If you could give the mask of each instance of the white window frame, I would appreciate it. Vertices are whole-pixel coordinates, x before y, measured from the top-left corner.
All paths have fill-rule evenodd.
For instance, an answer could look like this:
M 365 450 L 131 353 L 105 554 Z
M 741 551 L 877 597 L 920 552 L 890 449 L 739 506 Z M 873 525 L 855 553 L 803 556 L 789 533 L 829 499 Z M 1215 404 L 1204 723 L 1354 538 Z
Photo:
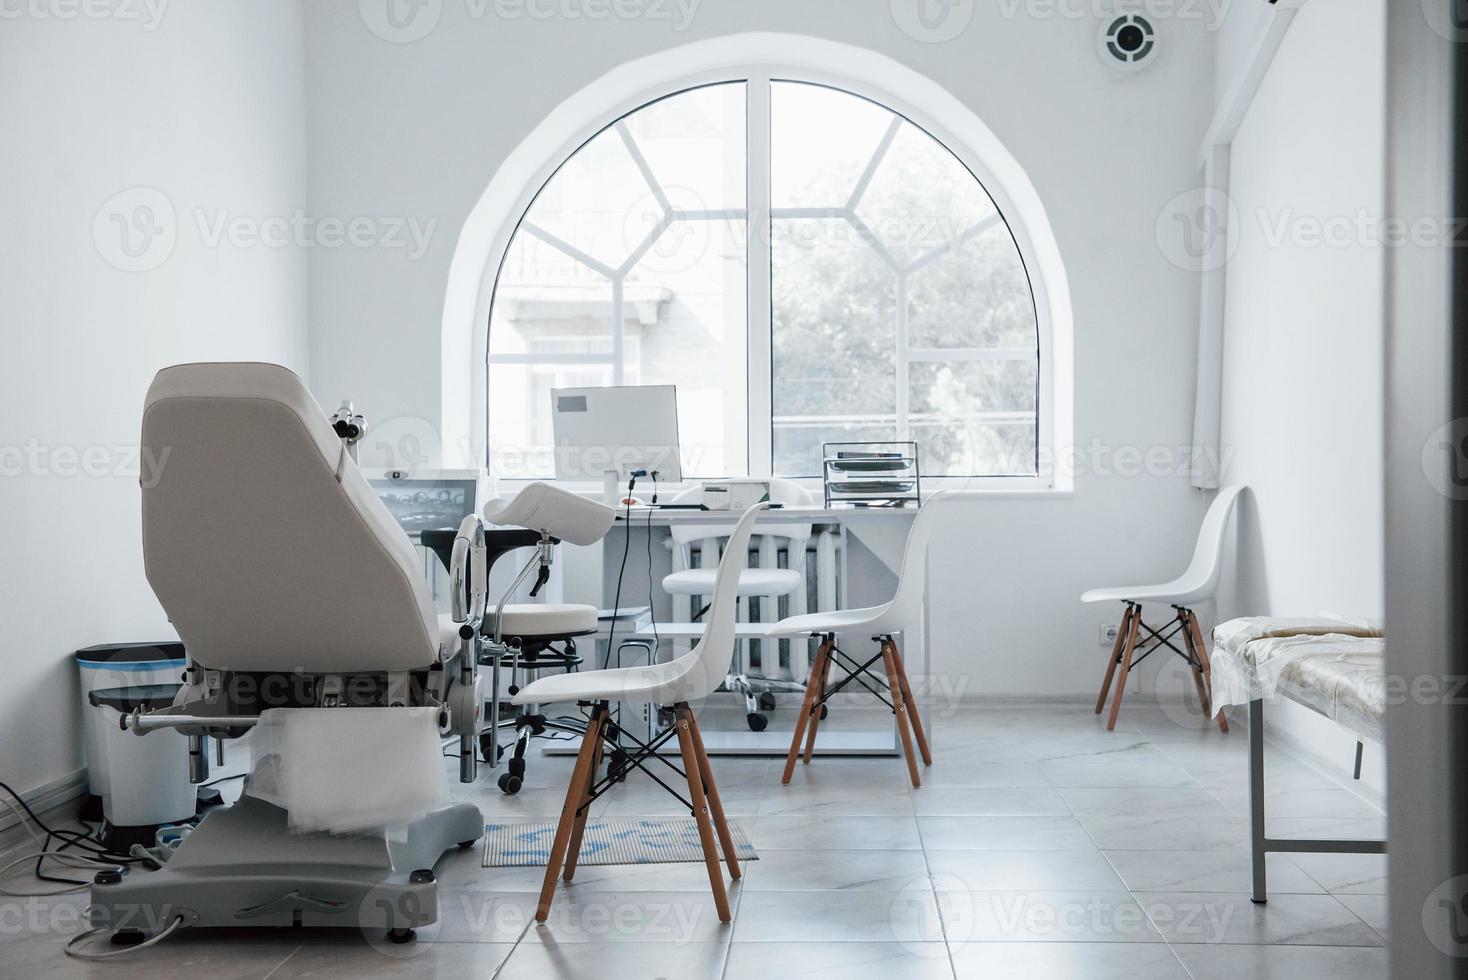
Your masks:
M 542 178 L 525 189 L 514 213 L 519 217 L 505 230 L 499 256 L 501 266 L 516 232 L 527 225 L 527 213 L 542 188 L 583 145 L 610 126 L 617 126 L 650 186 L 657 188 L 620 121 L 643 106 L 688 90 L 721 83 L 744 83 L 746 96 L 746 208 L 711 212 L 697 217 L 725 218 L 747 215 L 748 268 L 770 268 L 770 221 L 777 217 L 798 217 L 807 212 L 824 217 L 844 216 L 857 223 L 850 213 L 902 119 L 936 140 L 959 160 L 993 201 L 1021 256 L 1035 312 L 1037 348 L 913 348 L 909 342 L 905 294 L 907 274 L 959 244 L 955 241 L 910 261 L 904 268 L 871 235 L 867 239 L 895 275 L 899 293 L 894 328 L 898 373 L 896 406 L 900 438 L 906 437 L 909 368 L 912 363 L 1038 358 L 1036 417 L 1037 473 L 1020 475 L 951 476 L 924 475 L 925 484 L 970 490 L 1029 491 L 1069 490 L 1057 484 L 1055 416 L 1061 409 L 1056 401 L 1052 327 L 1045 290 L 1035 283 L 1036 267 L 1024 227 L 1015 221 L 1001 185 L 988 172 L 980 160 L 917 109 L 870 85 L 828 72 L 754 64 L 740 71 L 718 70 L 696 74 L 624 102 L 544 168 Z M 826 86 L 871 101 L 894 114 L 894 121 L 852 199 L 842 208 L 767 208 L 770 200 L 770 95 L 772 82 L 795 82 Z M 749 476 L 771 477 L 773 458 L 771 275 L 746 276 L 747 419 L 746 430 Z M 622 282 L 641 252 L 634 252 L 617 271 L 536 228 L 532 233 L 610 280 L 613 294 L 613 347 L 608 355 L 490 355 L 492 341 L 485 342 L 484 378 L 492 363 L 611 363 L 614 385 L 624 376 Z M 487 337 L 500 270 L 490 279 L 489 314 L 483 322 Z M 486 387 L 484 401 L 486 445 L 490 440 L 489 395 Z M 659 231 L 653 231 L 644 244 L 650 245 Z M 988 225 L 964 232 L 976 235 Z M 801 478 L 816 486 L 820 478 Z

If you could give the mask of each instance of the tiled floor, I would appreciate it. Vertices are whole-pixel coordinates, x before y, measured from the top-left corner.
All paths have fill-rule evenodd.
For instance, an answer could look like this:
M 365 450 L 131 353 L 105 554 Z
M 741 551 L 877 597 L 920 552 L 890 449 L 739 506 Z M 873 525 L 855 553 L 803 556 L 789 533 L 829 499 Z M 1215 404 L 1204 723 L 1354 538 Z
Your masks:
M 83 963 L 63 957 L 60 945 L 76 931 L 80 896 L 25 903 L 20 916 L 0 917 L 0 975 L 55 978 L 102 975 L 269 977 L 439 975 L 520 978 L 903 978 L 1269 978 L 1349 980 L 1385 977 L 1385 858 L 1347 855 L 1270 856 L 1271 902 L 1260 908 L 1248 902 L 1245 735 L 1178 726 L 1158 709 L 1129 704 L 1112 734 L 1082 705 L 974 707 L 932 721 L 935 761 L 921 790 L 909 789 L 900 759 L 818 759 L 782 788 L 779 761 L 716 757 L 714 764 L 729 813 L 752 834 L 760 856 L 732 892 L 734 923 L 717 922 L 702 865 L 581 867 L 574 884 L 561 888 L 548 926 L 531 919 L 540 876 L 536 869 L 483 869 L 477 851 L 450 853 L 440 864 L 441 920 L 410 946 L 385 946 L 356 935 L 238 932 L 178 936 L 114 963 Z M 1270 749 L 1271 832 L 1381 834 L 1385 819 L 1369 801 L 1307 765 Z M 515 798 L 500 795 L 490 775 L 456 792 L 493 818 L 552 819 L 561 806 L 570 760 L 533 759 L 526 788 Z M 660 789 L 639 775 L 598 803 L 597 815 L 675 813 Z

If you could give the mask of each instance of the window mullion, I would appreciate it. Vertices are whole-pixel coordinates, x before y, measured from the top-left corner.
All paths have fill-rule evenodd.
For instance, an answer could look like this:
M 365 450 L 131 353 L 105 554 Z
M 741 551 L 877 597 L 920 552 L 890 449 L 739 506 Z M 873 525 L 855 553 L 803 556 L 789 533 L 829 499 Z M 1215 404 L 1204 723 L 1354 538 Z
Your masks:
M 611 278 L 612 296 L 612 357 L 613 385 L 624 385 L 624 367 L 625 325 L 623 315 L 623 303 L 624 281 L 622 276 L 619 272 Z
M 752 476 L 771 476 L 773 455 L 772 400 L 772 357 L 771 174 L 770 79 L 767 74 L 750 74 L 746 88 L 747 140 L 747 358 L 748 398 L 747 402 L 748 470 Z
M 896 379 L 895 404 L 897 423 L 897 439 L 905 441 L 910 439 L 910 385 L 908 303 L 908 278 L 905 272 L 898 271 L 896 275 L 895 320 L 895 357 Z

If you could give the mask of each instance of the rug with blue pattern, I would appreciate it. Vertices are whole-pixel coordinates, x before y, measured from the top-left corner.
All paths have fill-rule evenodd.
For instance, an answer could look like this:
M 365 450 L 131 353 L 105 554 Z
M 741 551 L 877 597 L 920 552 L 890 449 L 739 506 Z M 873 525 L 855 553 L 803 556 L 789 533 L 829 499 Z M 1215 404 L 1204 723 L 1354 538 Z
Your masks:
M 704 856 L 695 819 L 691 817 L 678 818 L 593 820 L 586 823 L 579 860 L 582 865 L 598 865 L 703 862 Z M 485 824 L 483 863 L 484 867 L 546 866 L 556 830 L 556 823 L 490 823 Z M 737 821 L 730 818 L 729 828 L 740 861 L 758 860 L 758 855 Z

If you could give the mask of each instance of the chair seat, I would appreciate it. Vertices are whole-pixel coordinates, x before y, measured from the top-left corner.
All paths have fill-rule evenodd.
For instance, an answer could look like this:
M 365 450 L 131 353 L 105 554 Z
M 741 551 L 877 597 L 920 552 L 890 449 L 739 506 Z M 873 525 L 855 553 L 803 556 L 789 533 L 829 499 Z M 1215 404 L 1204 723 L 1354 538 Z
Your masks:
M 596 631 L 598 611 L 595 606 L 579 604 L 525 603 L 505 605 L 503 612 L 502 635 L 506 637 L 533 638 L 547 638 L 585 635 Z M 440 615 L 440 623 L 446 639 L 458 631 L 448 615 Z M 492 606 L 486 612 L 482 631 L 487 635 L 492 635 L 494 610 Z
M 688 658 L 687 654 L 671 662 L 632 667 L 601 669 L 549 675 L 538 678 L 523 688 L 511 700 L 517 705 L 572 701 L 621 700 L 669 705 L 684 701 L 699 692 L 691 689 L 686 666 L 678 661 Z
M 802 580 L 798 572 L 787 569 L 752 568 L 744 571 L 738 579 L 738 595 L 743 597 L 752 596 L 776 596 L 792 594 L 800 588 Z M 679 571 L 669 574 L 663 580 L 663 588 L 667 593 L 675 595 L 706 596 L 712 594 L 716 571 L 713 567 Z
M 1079 599 L 1084 603 L 1092 603 L 1118 601 L 1167 603 L 1187 606 L 1210 598 L 1208 590 L 1190 586 L 1185 582 L 1176 581 L 1171 583 L 1087 590 Z
M 766 635 L 772 638 L 831 633 L 844 634 L 860 632 L 875 635 L 900 631 L 913 624 L 905 624 L 888 622 L 889 605 L 822 612 L 799 615 L 781 620 L 768 628 Z

